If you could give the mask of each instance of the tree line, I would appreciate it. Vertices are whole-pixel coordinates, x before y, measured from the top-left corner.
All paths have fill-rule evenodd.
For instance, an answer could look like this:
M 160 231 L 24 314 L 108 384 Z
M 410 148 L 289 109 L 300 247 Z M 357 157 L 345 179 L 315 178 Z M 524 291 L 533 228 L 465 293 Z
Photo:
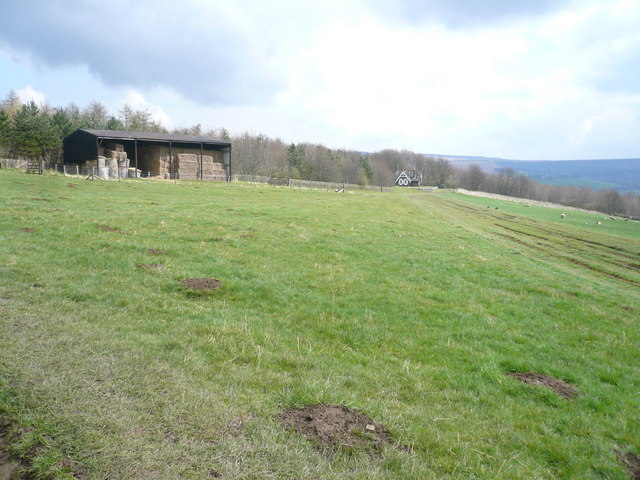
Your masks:
M 225 139 L 232 143 L 234 174 L 286 177 L 317 181 L 368 185 L 393 186 L 399 171 L 414 169 L 423 175 L 423 184 L 451 188 L 462 188 L 560 204 L 604 212 L 610 215 L 621 215 L 640 218 L 640 196 L 633 193 L 621 194 L 615 190 L 593 190 L 587 187 L 552 186 L 536 182 L 510 168 L 504 168 L 495 173 L 484 172 L 479 165 L 472 165 L 465 169 L 454 167 L 447 159 L 427 156 L 407 150 L 387 149 L 372 153 L 367 153 L 345 149 L 333 149 L 318 143 L 287 143 L 278 138 L 247 132 L 232 135 L 226 128 L 204 129 L 200 124 L 168 130 L 145 109 L 135 109 L 125 103 L 114 115 L 100 102 L 94 101 L 82 109 L 73 103 L 64 108 L 39 105 L 32 101 L 23 104 L 13 90 L 0 102 L 0 157 L 40 159 L 47 164 L 62 163 L 62 140 L 78 128 L 185 134 Z

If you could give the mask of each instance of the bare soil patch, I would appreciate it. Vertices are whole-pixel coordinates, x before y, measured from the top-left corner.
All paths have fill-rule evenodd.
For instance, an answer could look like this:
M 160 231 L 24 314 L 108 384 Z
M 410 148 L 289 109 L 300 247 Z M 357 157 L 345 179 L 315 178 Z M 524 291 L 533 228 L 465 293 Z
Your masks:
M 303 435 L 315 443 L 320 447 L 330 449 L 356 447 L 375 452 L 379 452 L 383 446 L 391 442 L 390 432 L 383 426 L 373 421 L 369 416 L 341 405 L 318 404 L 286 409 L 277 417 L 286 428 Z
M 47 198 L 38 198 L 34 197 L 32 198 L 31 199 L 31 200 L 36 201 L 52 202 L 51 201 L 51 200 Z
M 216 279 L 210 278 L 186 278 L 181 281 L 181 285 L 186 288 L 193 291 L 201 292 L 212 291 L 218 289 L 223 285 L 221 281 Z
M 165 250 L 159 249 L 151 249 L 151 248 L 147 250 L 148 253 L 152 255 L 163 255 L 166 253 Z
M 32 463 L 35 457 L 45 452 L 46 447 L 40 444 L 33 446 L 24 457 L 19 458 L 11 454 L 10 447 L 13 443 L 19 443 L 22 436 L 31 432 L 30 428 L 18 426 L 8 418 L 0 416 L 0 480 L 27 480 L 35 478 L 32 474 Z M 87 470 L 76 462 L 73 458 L 67 457 L 55 465 L 60 471 L 71 474 L 72 478 L 80 480 L 85 480 L 89 477 Z
M 69 188 L 77 188 L 78 185 L 73 183 L 68 183 L 67 186 Z
M 19 231 L 26 233 L 32 233 L 36 231 L 36 229 L 34 228 L 28 227 L 24 227 L 19 229 L 21 230 Z
M 9 450 L 9 444 L 7 439 L 8 435 L 8 431 L 11 425 L 9 421 L 0 417 L 0 480 L 9 480 L 22 478 L 22 472 L 24 472 L 25 466 L 17 459 L 11 457 Z
M 630 476 L 633 480 L 640 480 L 640 456 L 628 452 L 619 454 L 619 459 L 622 464 L 626 467 L 629 472 Z
M 547 375 L 533 372 L 507 372 L 506 375 L 514 378 L 521 382 L 537 386 L 543 386 L 552 390 L 559 394 L 561 396 L 567 399 L 571 399 L 575 397 L 578 392 L 576 388 L 566 382 Z

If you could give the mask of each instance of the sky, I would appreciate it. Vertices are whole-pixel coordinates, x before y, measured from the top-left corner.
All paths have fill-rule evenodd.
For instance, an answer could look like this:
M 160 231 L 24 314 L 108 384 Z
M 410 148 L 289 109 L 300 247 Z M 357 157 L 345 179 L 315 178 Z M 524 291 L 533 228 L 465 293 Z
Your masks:
M 283 0 L 135 0 L 0 0 L 0 98 L 15 90 L 22 99 L 63 107 L 73 102 L 82 107 L 99 100 L 115 115 L 124 104 L 148 111 L 169 129 L 200 124 L 205 128 L 226 128 L 232 133 L 261 133 L 288 142 L 314 142 L 331 147 L 373 152 L 384 148 L 406 149 L 421 153 L 485 156 L 518 159 L 640 158 L 640 0 Z

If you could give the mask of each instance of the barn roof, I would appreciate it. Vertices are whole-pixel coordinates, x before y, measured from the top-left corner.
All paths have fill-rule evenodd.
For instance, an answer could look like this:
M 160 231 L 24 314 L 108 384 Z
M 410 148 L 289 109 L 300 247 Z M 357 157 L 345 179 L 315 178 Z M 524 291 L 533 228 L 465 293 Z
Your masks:
M 168 134 L 148 132 L 122 131 L 108 130 L 79 129 L 75 132 L 83 132 L 98 138 L 117 140 L 134 140 L 151 141 L 170 142 L 185 143 L 206 144 L 226 146 L 230 146 L 232 142 L 210 137 L 175 134 Z

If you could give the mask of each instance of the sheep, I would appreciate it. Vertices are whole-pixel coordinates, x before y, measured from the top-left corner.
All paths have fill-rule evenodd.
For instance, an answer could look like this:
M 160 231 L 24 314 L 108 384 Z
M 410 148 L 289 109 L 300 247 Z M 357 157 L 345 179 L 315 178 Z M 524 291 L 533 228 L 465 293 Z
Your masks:
M 597 225 L 601 225 L 602 224 L 600 220 L 598 220 L 597 223 Z
M 561 220 L 562 219 L 564 219 L 566 215 L 563 213 L 560 215 Z

